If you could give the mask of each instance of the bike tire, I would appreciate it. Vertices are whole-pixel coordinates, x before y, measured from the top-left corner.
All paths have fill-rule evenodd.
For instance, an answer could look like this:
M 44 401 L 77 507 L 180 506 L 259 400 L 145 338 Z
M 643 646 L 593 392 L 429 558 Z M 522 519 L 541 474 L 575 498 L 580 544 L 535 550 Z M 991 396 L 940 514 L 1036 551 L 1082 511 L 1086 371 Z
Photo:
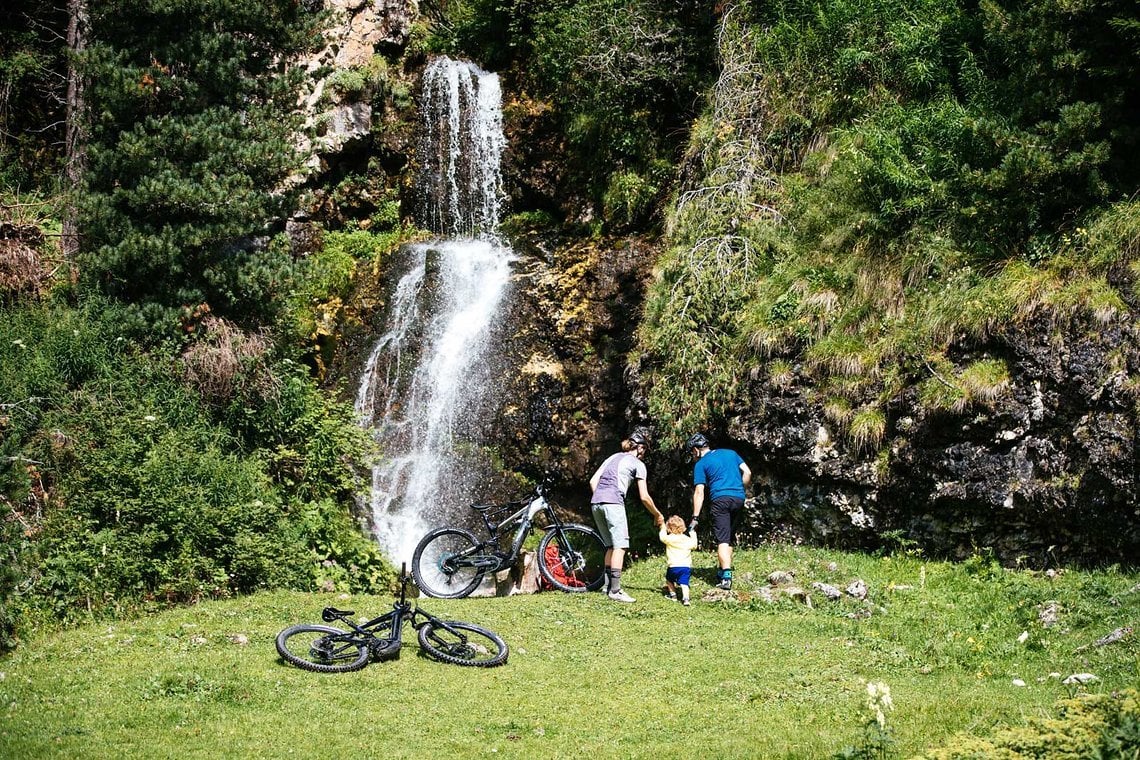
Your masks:
M 543 578 L 556 589 L 572 593 L 599 590 L 605 579 L 605 561 L 606 547 L 601 536 L 596 530 L 580 524 L 564 524 L 560 529 L 556 527 L 548 529 L 540 542 L 538 552 L 538 567 Z
M 477 667 L 495 667 L 506 663 L 509 655 L 508 647 L 501 637 L 489 630 L 472 624 L 456 621 L 446 621 L 446 628 L 442 621 L 429 621 L 418 629 L 418 639 L 421 647 L 429 656 L 441 662 L 462 666 Z
M 304 670 L 326 673 L 339 673 L 360 670 L 368 664 L 370 653 L 369 645 L 364 641 L 353 639 L 332 643 L 325 642 L 329 635 L 348 635 L 345 631 L 330 626 L 303 624 L 288 627 L 279 632 L 275 641 L 276 650 L 284 660 Z
M 417 585 L 425 595 L 438 598 L 463 598 L 469 596 L 483 580 L 485 569 L 465 567 L 448 573 L 442 564 L 447 557 L 478 547 L 479 542 L 473 534 L 459 528 L 441 528 L 432 531 L 423 537 L 414 550 L 411 572 Z

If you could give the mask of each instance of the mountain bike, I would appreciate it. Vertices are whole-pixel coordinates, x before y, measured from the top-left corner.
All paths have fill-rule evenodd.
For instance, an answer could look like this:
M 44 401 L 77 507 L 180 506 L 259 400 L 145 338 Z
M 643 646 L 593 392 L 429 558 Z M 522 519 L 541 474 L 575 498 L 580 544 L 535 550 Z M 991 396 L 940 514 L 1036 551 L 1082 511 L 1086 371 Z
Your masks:
M 488 629 L 461 621 L 444 621 L 407 601 L 408 577 L 405 566 L 401 571 L 401 587 L 399 597 L 390 612 L 358 625 L 352 621 L 353 611 L 327 607 L 322 612 L 322 620 L 327 623 L 339 622 L 349 627 L 351 631 L 324 625 L 303 624 L 286 627 L 275 637 L 276 650 L 285 661 L 305 670 L 328 673 L 347 672 L 363 669 L 371 660 L 382 661 L 399 658 L 403 626 L 409 622 L 417 631 L 419 644 L 427 655 L 441 662 L 464 666 L 491 667 L 504 664 L 508 658 L 509 650 L 502 638 Z
M 569 592 L 598 590 L 604 582 L 605 547 L 601 535 L 592 528 L 580 524 L 563 522 L 546 498 L 546 487 L 540 483 L 532 496 L 500 504 L 470 505 L 482 519 L 488 537 L 480 540 L 470 531 L 457 527 L 440 527 L 424 536 L 413 552 L 412 573 L 419 588 L 430 597 L 461 598 L 469 596 L 479 585 L 486 574 L 510 568 L 517 562 L 525 541 L 536 528 L 536 519 L 542 515 L 545 532 L 538 545 L 537 561 L 541 577 L 554 588 Z M 507 550 L 503 549 L 504 540 L 513 527 L 514 533 Z

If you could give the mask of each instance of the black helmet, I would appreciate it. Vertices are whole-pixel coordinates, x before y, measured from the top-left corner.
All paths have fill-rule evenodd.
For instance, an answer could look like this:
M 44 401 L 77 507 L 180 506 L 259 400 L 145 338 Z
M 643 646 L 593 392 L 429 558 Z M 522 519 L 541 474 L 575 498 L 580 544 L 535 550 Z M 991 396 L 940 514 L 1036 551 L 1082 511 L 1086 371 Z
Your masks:
M 698 432 L 691 436 L 686 443 L 686 449 L 690 449 L 695 448 L 700 449 L 707 448 L 709 444 L 708 440 L 704 434 Z
M 628 439 L 632 444 L 644 446 L 648 449 L 650 446 L 649 436 L 640 431 L 635 431 L 629 435 Z

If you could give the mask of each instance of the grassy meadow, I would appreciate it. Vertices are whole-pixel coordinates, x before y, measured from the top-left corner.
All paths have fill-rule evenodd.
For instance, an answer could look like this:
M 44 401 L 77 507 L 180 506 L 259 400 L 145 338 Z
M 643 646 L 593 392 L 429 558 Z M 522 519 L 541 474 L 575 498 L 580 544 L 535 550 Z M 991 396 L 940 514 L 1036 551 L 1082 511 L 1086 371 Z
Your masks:
M 547 593 L 528 596 L 421 601 L 431 613 L 491 627 L 512 647 L 507 665 L 487 670 L 443 665 L 422 656 L 409 628 L 400 659 L 339 676 L 308 673 L 280 662 L 272 642 L 279 629 L 296 622 L 318 622 L 323 605 L 350 607 L 363 617 L 387 610 L 391 597 L 266 593 L 40 635 L 0 661 L 0 758 L 271 758 L 323 756 L 597 758 L 605 757 L 806 758 L 865 756 L 909 757 L 956 742 L 955 734 L 985 735 L 1055 714 L 1057 701 L 1081 693 L 1140 687 L 1140 633 L 1102 647 L 1093 642 L 1114 629 L 1140 622 L 1140 573 L 1115 571 L 1042 573 L 1003 569 L 982 557 L 954 565 L 911 556 L 874 557 L 793 546 L 769 546 L 737 554 L 737 597 L 724 601 L 701 600 L 712 582 L 714 558 L 705 552 L 696 559 L 693 607 L 686 608 L 661 596 L 662 559 L 635 562 L 625 573 L 625 587 L 638 601 L 628 606 L 602 596 Z M 796 584 L 811 594 L 811 606 L 786 596 L 771 604 L 751 594 L 775 570 L 793 571 Z M 884 709 L 885 732 L 869 732 L 868 682 L 888 685 L 894 709 Z M 818 581 L 844 589 L 857 577 L 867 583 L 868 599 L 829 601 L 810 585 Z M 1063 685 L 1063 677 L 1090 672 L 1099 679 L 1084 686 Z

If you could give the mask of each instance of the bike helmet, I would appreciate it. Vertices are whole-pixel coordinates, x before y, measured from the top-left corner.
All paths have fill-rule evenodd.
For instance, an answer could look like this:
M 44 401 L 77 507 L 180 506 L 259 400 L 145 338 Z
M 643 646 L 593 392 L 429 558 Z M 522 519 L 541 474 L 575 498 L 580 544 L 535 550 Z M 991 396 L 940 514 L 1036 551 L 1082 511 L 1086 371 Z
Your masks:
M 650 446 L 650 441 L 648 435 L 640 431 L 635 431 L 629 435 L 628 439 L 632 444 L 644 446 L 648 449 Z
M 704 434 L 698 432 L 691 436 L 686 443 L 686 449 L 703 449 L 709 446 L 708 440 Z

